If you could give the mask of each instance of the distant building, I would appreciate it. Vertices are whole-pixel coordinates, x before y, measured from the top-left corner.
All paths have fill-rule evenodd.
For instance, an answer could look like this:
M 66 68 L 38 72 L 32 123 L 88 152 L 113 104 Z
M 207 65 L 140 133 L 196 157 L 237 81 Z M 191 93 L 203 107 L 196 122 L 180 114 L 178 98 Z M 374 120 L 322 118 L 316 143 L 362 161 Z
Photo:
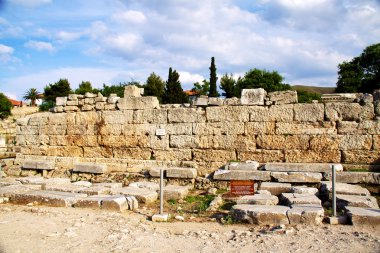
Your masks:
M 198 97 L 199 97 L 200 94 L 199 91 L 187 90 L 186 90 L 183 92 L 189 96 L 189 100 L 192 101 Z
M 22 107 L 23 106 L 23 102 L 21 101 L 19 101 L 8 98 L 8 99 L 11 103 L 13 106 L 14 107 Z

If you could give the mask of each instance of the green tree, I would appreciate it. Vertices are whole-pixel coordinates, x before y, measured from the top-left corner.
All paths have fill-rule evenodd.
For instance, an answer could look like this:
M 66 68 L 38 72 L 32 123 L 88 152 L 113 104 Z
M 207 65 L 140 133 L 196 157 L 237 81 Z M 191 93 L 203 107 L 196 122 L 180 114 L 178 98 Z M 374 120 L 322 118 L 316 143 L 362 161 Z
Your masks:
M 372 93 L 376 89 L 380 89 L 380 43 L 368 46 L 364 49 L 360 56 L 354 57 L 351 61 L 342 63 L 338 65 L 338 71 L 337 92 L 355 92 Z
M 2 93 L 0 93 L 0 119 L 2 119 L 6 118 L 11 115 L 11 111 L 13 106 L 12 105 L 12 104 L 6 96 Z
M 53 84 L 50 84 L 44 88 L 44 102 L 46 102 L 51 101 L 55 103 L 56 97 L 64 97 L 69 95 L 72 91 L 70 85 L 70 84 L 67 79 L 60 79 L 59 81 Z
M 125 82 L 121 82 L 117 85 L 111 85 L 109 86 L 105 84 L 103 84 L 103 88 L 98 91 L 104 96 L 108 96 L 113 93 L 116 94 L 117 94 L 118 97 L 124 97 L 124 92 L 125 86 L 130 85 L 135 85 L 141 88 L 144 86 L 139 83 L 140 82 L 134 81 L 133 80 L 126 83 Z
M 217 90 L 217 86 L 216 83 L 218 78 L 217 77 L 216 73 L 215 60 L 213 56 L 211 59 L 211 65 L 209 69 L 210 69 L 210 84 L 209 97 L 219 97 L 219 94 Z
M 236 82 L 233 77 L 232 74 L 228 75 L 227 73 L 221 77 L 220 84 L 220 89 L 224 90 L 226 98 L 231 98 L 235 96 L 238 96 L 237 88 Z
M 187 103 L 188 101 L 188 96 L 184 93 L 179 80 L 179 75 L 174 69 L 174 72 L 170 66 L 169 70 L 168 79 L 166 82 L 165 88 L 164 89 L 164 93 L 162 98 L 162 102 L 165 104 L 176 104 Z
M 321 94 L 309 92 L 302 90 L 297 90 L 298 102 L 299 103 L 310 103 L 314 100 L 322 101 L 321 100 Z
M 198 82 L 194 83 L 193 85 L 194 85 L 192 89 L 192 91 L 195 91 L 199 93 L 199 95 L 207 95 L 209 93 L 210 87 L 210 83 L 208 81 L 204 80 L 203 79 L 202 84 Z
M 87 81 L 82 81 L 80 85 L 79 83 L 79 86 L 75 91 L 76 94 L 81 94 L 83 95 L 87 92 L 93 93 L 97 93 L 98 91 L 98 90 L 93 88 L 91 82 Z
M 35 106 L 36 104 L 36 100 L 40 98 L 41 96 L 37 90 L 36 88 L 31 88 L 24 94 L 23 99 L 28 100 L 32 101 L 31 102 L 31 106 Z
M 162 95 L 163 97 L 165 83 L 164 82 L 159 75 L 156 75 L 153 71 L 147 79 L 146 83 L 144 87 L 144 95 L 147 96 L 155 96 L 160 100 L 158 101 L 162 102 Z

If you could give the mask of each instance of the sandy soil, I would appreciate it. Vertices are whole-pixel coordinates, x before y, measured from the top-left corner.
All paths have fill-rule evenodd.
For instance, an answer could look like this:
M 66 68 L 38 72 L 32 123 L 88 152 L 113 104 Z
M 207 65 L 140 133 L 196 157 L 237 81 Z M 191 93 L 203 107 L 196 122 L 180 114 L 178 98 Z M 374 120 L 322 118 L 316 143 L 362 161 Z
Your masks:
M 319 226 L 288 226 L 284 228 L 262 227 L 251 225 L 222 225 L 216 222 L 184 222 L 154 223 L 148 220 L 146 215 L 130 212 L 118 213 L 87 209 L 18 206 L 9 204 L 0 204 L 0 252 L 111 252 L 272 252 L 380 252 L 380 228 L 323 225 Z

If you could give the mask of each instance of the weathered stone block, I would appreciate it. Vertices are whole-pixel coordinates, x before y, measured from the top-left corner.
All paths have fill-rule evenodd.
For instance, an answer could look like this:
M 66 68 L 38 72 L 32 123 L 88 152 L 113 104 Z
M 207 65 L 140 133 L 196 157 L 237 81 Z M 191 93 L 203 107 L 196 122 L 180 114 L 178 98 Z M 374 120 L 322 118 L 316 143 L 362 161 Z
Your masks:
M 290 224 L 286 214 L 290 207 L 281 206 L 261 205 L 254 205 L 242 204 L 240 205 L 236 205 L 232 207 L 231 211 L 234 221 L 243 221 L 247 222 L 251 224 L 262 225 L 271 225 Z
M 222 107 L 207 107 L 206 109 L 207 121 L 210 122 L 248 122 L 249 120 L 249 115 L 248 108 L 250 107 L 244 106 L 224 106 Z
M 290 90 L 286 91 L 281 91 L 269 92 L 267 95 L 268 100 L 273 104 L 276 105 L 289 104 L 293 104 L 298 102 L 297 91 L 293 91 Z
M 113 96 L 109 96 L 107 99 L 107 103 L 112 104 L 116 104 L 117 102 L 120 98 L 121 97 Z
M 167 149 L 165 150 L 153 150 L 154 154 L 153 154 L 157 161 L 191 161 L 192 159 L 192 153 L 191 149 Z
M 370 196 L 370 194 L 368 190 L 358 185 L 352 185 L 344 183 L 336 183 L 336 194 L 349 195 L 353 195 Z M 332 194 L 332 182 L 328 181 L 322 181 L 320 185 L 320 192 L 321 194 L 330 195 Z
M 209 97 L 208 100 L 208 105 L 211 106 L 223 106 L 224 104 L 224 100 L 223 98 L 215 97 Z
M 134 111 L 134 118 L 133 122 L 136 123 L 155 123 L 153 124 L 160 123 L 167 123 L 167 116 L 168 114 L 167 109 L 148 109 L 146 110 L 140 110 Z
M 11 200 L 13 203 L 22 204 L 26 204 L 30 203 L 35 202 L 39 204 L 44 205 L 56 207 L 70 207 L 74 205 L 77 201 L 87 196 L 86 194 L 76 193 L 63 192 L 53 191 L 44 191 L 33 191 L 22 193 L 18 193 L 13 195 Z
M 294 112 L 293 107 L 295 106 L 291 104 L 289 105 L 276 105 L 268 107 L 264 107 L 258 106 L 247 107 L 248 112 L 249 110 L 250 116 L 250 120 L 248 121 L 255 122 L 270 122 L 274 121 L 279 122 L 293 122 Z
M 269 150 L 259 149 L 261 150 L 249 151 L 238 151 L 237 154 L 238 155 L 237 159 L 241 161 L 252 160 L 253 160 L 257 161 L 261 163 L 270 162 L 279 162 L 284 161 L 285 157 L 283 151 L 281 150 Z
M 101 207 L 101 203 L 104 198 L 107 196 L 105 195 L 91 195 L 93 196 L 88 196 L 77 201 L 74 206 L 80 208 L 92 208 L 96 209 Z
M 372 136 L 370 135 L 344 135 L 340 137 L 339 148 L 342 150 L 356 150 L 360 149 L 361 150 L 370 150 L 372 147 Z
M 311 135 L 332 134 L 336 134 L 337 131 L 335 127 L 335 123 L 333 122 L 311 122 L 295 123 L 281 122 L 277 122 L 276 125 L 276 134 L 282 135 L 287 134 L 296 134 L 294 135 L 301 134 Z
M 56 106 L 66 106 L 67 101 L 67 97 L 56 97 Z
M 321 201 L 315 194 L 309 195 L 311 194 L 306 194 L 288 193 L 282 193 L 280 196 L 280 200 L 283 204 L 287 205 L 302 204 L 310 204 L 314 205 L 321 206 Z
M 190 135 L 174 135 L 170 136 L 170 147 L 173 148 L 196 148 L 197 146 L 195 137 Z
M 264 105 L 264 100 L 267 94 L 265 90 L 261 88 L 257 88 L 259 89 L 243 89 L 241 93 L 241 104 L 244 105 Z
M 140 88 L 134 85 L 129 85 L 125 86 L 124 92 L 124 96 L 125 98 L 128 97 L 141 97 L 141 96 L 144 92 L 144 88 Z
M 101 115 L 101 120 L 105 122 L 101 125 L 114 124 L 122 124 L 120 125 L 131 123 L 133 122 L 134 112 L 132 111 L 113 111 L 107 112 L 109 111 L 103 111 Z
M 332 168 L 332 164 L 333 166 L 334 164 L 336 171 L 343 171 L 343 166 L 340 164 L 318 163 L 266 163 L 264 167 L 264 169 L 268 171 L 285 172 L 331 172 Z
M 275 122 L 247 122 L 245 123 L 246 129 L 246 134 L 252 134 L 250 135 L 257 134 L 275 134 Z
M 374 108 L 373 104 L 367 104 L 363 105 L 363 106 L 357 103 L 353 103 L 341 102 L 339 103 L 326 103 L 325 108 L 326 118 L 331 121 L 346 121 L 344 120 L 351 121 L 360 120 L 373 119 L 375 115 L 374 112 Z
M 73 172 L 91 173 L 98 174 L 105 173 L 107 170 L 107 165 L 105 164 L 86 163 L 76 163 L 78 164 L 74 164 Z
M 148 149 L 134 148 L 116 147 L 114 148 L 113 149 L 113 157 L 116 158 L 124 158 L 124 159 L 128 158 L 140 160 L 147 160 L 151 159 L 151 151 Z
M 358 184 L 362 183 L 367 184 L 380 184 L 380 173 L 368 172 L 354 172 L 344 171 L 346 172 L 341 172 L 336 174 L 336 181 L 343 183 L 347 183 Z M 332 179 L 331 172 L 329 172 L 324 174 L 324 178 L 329 181 L 333 180 Z
M 313 150 L 321 151 L 328 150 L 338 150 L 341 140 L 341 135 L 314 135 L 316 136 L 311 136 L 310 141 L 310 149 Z
M 309 136 L 307 135 L 267 135 L 259 134 L 256 140 L 257 148 L 264 149 L 273 149 L 277 150 L 284 149 L 300 149 L 305 150 L 309 148 Z
M 238 97 L 235 97 L 231 98 L 226 98 L 224 102 L 224 105 L 234 106 L 241 105 L 241 103 L 240 99 L 236 98 Z
M 380 210 L 378 209 L 365 208 L 355 207 L 346 207 L 347 213 L 348 216 L 351 223 L 355 226 L 371 226 L 376 227 L 380 226 Z
M 236 160 L 236 155 L 234 151 L 226 150 L 193 150 L 193 156 L 195 161 L 212 161 L 216 162 L 218 161 L 223 162 L 231 160 Z
M 343 151 L 342 154 L 342 160 L 344 163 L 351 164 L 380 164 L 380 151 L 378 150 L 370 151 L 372 150 L 352 150 L 350 151 Z
M 81 110 L 84 111 L 91 111 L 95 109 L 95 105 L 91 104 L 92 105 L 88 104 L 86 104 L 82 106 Z
M 287 215 L 291 224 L 303 224 L 314 225 L 318 225 L 322 224 L 322 221 L 324 217 L 324 208 L 318 205 L 304 205 L 296 204 L 298 205 L 293 205 L 290 207 L 292 208 L 287 211 Z
M 116 105 L 118 109 L 123 110 L 129 110 L 148 109 L 152 109 L 159 108 L 159 102 L 157 98 L 158 97 L 153 97 L 147 96 L 145 97 L 128 97 L 120 98 L 117 103 Z
M 301 162 L 310 163 L 340 163 L 341 161 L 341 152 L 338 150 L 315 151 L 309 150 L 286 150 L 285 153 L 285 158 L 286 162 L 295 163 L 303 163 Z
M 67 100 L 66 105 L 71 106 L 78 106 L 79 105 L 78 100 L 70 100 L 72 101 L 68 101 Z
M 194 123 L 205 122 L 206 120 L 206 113 L 204 109 L 200 108 L 175 108 L 171 109 L 168 109 L 168 122 L 171 123 Z
M 194 168 L 181 168 L 171 167 L 166 170 L 166 176 L 169 178 L 184 178 L 189 179 L 196 178 L 197 174 L 197 170 Z
M 192 135 L 193 130 L 192 127 L 192 123 L 176 123 L 172 124 L 160 124 L 157 126 L 157 130 L 158 128 L 162 129 L 165 129 L 167 135 Z M 196 123 L 193 124 L 199 124 L 198 123 Z M 200 124 L 204 124 L 203 123 L 199 123 Z
M 244 122 L 230 122 L 227 124 L 223 122 L 214 122 L 210 123 L 194 123 L 193 125 L 193 129 L 192 131 L 194 135 L 237 135 L 244 134 L 245 132 L 245 127 Z
M 116 189 L 111 189 L 112 193 L 115 194 L 121 194 L 127 197 L 129 196 L 133 196 L 139 201 L 143 203 L 148 204 L 155 202 L 157 200 L 158 196 L 157 192 L 155 191 L 150 190 L 141 188 L 131 187 L 122 187 L 124 188 Z
M 128 185 L 130 187 L 142 188 L 147 189 L 154 191 L 158 191 L 159 189 L 160 188 L 158 183 L 154 182 L 133 182 Z M 159 178 L 159 173 L 158 176 Z
M 292 186 L 290 192 L 299 194 L 303 194 L 316 195 L 318 193 L 318 189 L 316 188 L 304 186 Z
M 95 98 L 97 95 L 93 93 L 87 92 L 86 92 L 84 96 L 86 98 Z
M 99 157 L 109 158 L 113 157 L 113 149 L 110 147 L 83 147 L 83 152 L 84 152 L 83 156 L 89 158 L 101 158 Z
M 371 196 L 369 196 L 347 195 L 337 194 L 336 198 L 337 202 L 337 207 L 342 209 L 343 208 L 347 206 L 361 207 L 368 208 L 374 208 L 378 209 L 379 207 L 376 198 Z
M 268 182 L 262 182 L 260 186 L 260 190 L 264 190 L 268 191 L 273 195 L 279 195 L 283 193 L 287 193 L 291 191 L 291 185 L 290 183 L 286 183 Z
M 209 136 L 206 135 L 202 136 L 198 136 L 195 140 L 196 147 L 202 149 L 216 149 L 239 150 L 256 150 L 255 140 L 255 136 L 251 135 L 222 135 L 217 138 L 214 136 Z
M 243 196 L 238 198 L 236 202 L 238 204 L 242 204 L 261 205 L 277 205 L 279 201 L 278 202 L 278 197 L 274 196 L 275 195 L 261 194 L 256 194 L 254 195 L 249 195 Z
M 270 172 L 262 171 L 255 171 L 249 170 L 251 171 L 237 170 L 218 170 L 214 172 L 213 179 L 216 180 L 249 180 L 266 181 L 270 181 Z
M 276 181 L 281 182 L 285 182 L 304 183 L 316 183 L 321 181 L 322 179 L 322 174 L 320 173 L 306 172 L 271 172 L 271 175 Z
M 258 169 L 259 165 L 259 163 L 255 161 L 248 161 L 246 162 L 232 162 L 228 163 L 225 167 L 226 170 L 251 170 L 255 171 Z
M 324 104 L 298 104 L 294 105 L 294 120 L 296 121 L 303 122 L 307 122 L 324 121 Z
M 116 211 L 120 212 L 119 211 L 129 210 L 129 206 L 125 196 L 108 196 L 110 197 L 103 198 L 101 202 L 101 208 L 107 210 Z
M 176 200 L 185 198 L 188 194 L 189 188 L 186 186 L 170 185 L 168 185 L 164 187 L 164 199 L 168 200 L 171 199 Z
M 193 106 L 206 107 L 208 104 L 208 97 L 206 96 L 199 96 L 201 97 L 197 97 L 193 102 Z

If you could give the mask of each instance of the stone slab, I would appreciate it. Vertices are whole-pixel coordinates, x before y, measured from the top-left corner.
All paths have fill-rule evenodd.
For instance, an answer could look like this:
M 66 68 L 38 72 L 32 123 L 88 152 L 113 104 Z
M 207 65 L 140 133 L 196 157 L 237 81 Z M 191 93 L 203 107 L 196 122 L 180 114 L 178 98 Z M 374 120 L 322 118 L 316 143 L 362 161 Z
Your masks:
M 235 221 L 242 221 L 247 222 L 251 224 L 262 225 L 270 225 L 274 224 L 277 225 L 286 224 L 290 224 L 286 214 L 290 208 L 283 206 L 261 205 L 257 205 L 242 204 L 238 205 L 232 206 L 231 213 Z
M 337 207 L 341 209 L 347 206 L 359 207 L 370 208 L 379 208 L 379 206 L 375 197 L 369 196 L 348 195 L 347 195 L 337 194 L 336 199 L 337 203 Z
M 128 209 L 133 211 L 139 208 L 138 201 L 134 196 L 126 196 L 126 199 L 129 207 L 130 208 Z
M 106 172 L 107 170 L 107 166 L 106 164 L 88 163 L 75 163 L 74 166 L 73 171 L 76 172 L 88 173 L 97 174 L 101 174 Z
M 251 161 L 249 162 L 232 162 L 228 163 L 225 167 L 226 170 L 252 170 L 256 171 L 258 169 L 259 165 L 259 163 L 255 161 Z
M 314 193 L 314 195 L 318 194 L 318 189 L 316 188 L 304 186 L 292 186 L 290 192 L 294 193 L 303 194 L 308 194 L 313 195 Z
M 121 98 L 118 100 L 116 105 L 118 109 L 123 110 L 129 110 L 148 109 L 152 109 L 159 108 L 159 102 L 157 98 L 158 97 L 152 97 L 146 96 L 148 97 L 131 97 Z
M 76 207 L 83 208 L 92 208 L 96 209 L 101 207 L 101 203 L 103 199 L 104 198 L 108 196 L 106 195 L 94 195 L 92 196 L 88 196 L 84 198 L 77 201 L 74 206 Z
M 354 185 L 343 183 L 336 183 L 336 193 L 338 194 L 349 195 L 353 195 L 370 196 L 370 192 L 365 188 L 362 187 L 358 185 Z M 332 191 L 332 182 L 330 181 L 322 181 L 320 185 L 320 193 L 326 195 L 331 195 Z
M 343 166 L 340 164 L 318 163 L 267 163 L 264 165 L 264 169 L 268 171 L 281 172 L 327 172 L 325 173 L 331 172 L 331 166 L 334 165 L 336 169 L 336 171 L 343 171 Z
M 254 194 L 256 195 L 251 195 L 241 196 L 241 197 L 237 199 L 236 203 L 238 204 L 242 204 L 261 205 L 277 205 L 279 201 L 277 196 L 265 194 Z
M 191 179 L 196 178 L 197 174 L 197 169 L 193 168 L 181 168 L 171 167 L 166 170 L 166 177 L 171 178 L 176 178 Z
M 129 206 L 125 196 L 121 195 L 122 196 L 110 196 L 103 199 L 102 198 L 101 204 L 101 208 L 105 210 L 118 211 L 118 212 L 126 210 L 130 209 L 129 208 Z
M 133 182 L 128 185 L 128 186 L 132 187 L 148 189 L 154 191 L 159 191 L 159 187 L 160 188 L 158 183 L 154 182 Z
M 155 191 L 150 190 L 141 188 L 131 187 L 122 187 L 124 188 L 116 189 L 111 189 L 111 192 L 114 194 L 121 194 L 127 197 L 128 196 L 134 196 L 138 201 L 143 203 L 148 204 L 155 202 L 157 200 L 158 196 L 157 192 Z
M 0 189 L 0 197 L 3 197 L 12 198 L 13 195 L 19 193 L 24 193 L 33 190 L 37 190 L 39 189 L 34 189 L 29 186 L 21 185 L 10 185 L 8 186 L 2 186 Z M 34 185 L 36 186 L 40 188 L 40 185 Z
M 17 193 L 13 195 L 11 199 L 12 203 L 21 204 L 36 203 L 42 205 L 57 207 L 70 207 L 74 205 L 77 201 L 88 196 L 85 194 L 77 193 L 73 193 L 54 191 L 40 191 L 31 191 L 23 193 Z
M 152 221 L 155 222 L 167 222 L 169 218 L 169 214 L 156 214 L 152 216 Z
M 89 187 L 80 186 L 72 184 L 64 184 L 60 185 L 52 184 L 48 183 L 48 184 L 45 183 L 41 185 L 41 189 L 43 190 L 52 191 L 67 192 L 78 193 L 82 191 L 83 189 L 87 189 Z
M 370 172 L 353 172 L 346 171 L 342 172 L 336 173 L 336 181 L 338 182 L 345 183 L 360 184 L 358 183 L 371 184 L 375 184 L 380 185 L 380 173 Z M 325 173 L 324 175 L 324 179 L 328 181 L 332 181 L 332 173 Z
M 14 180 L 21 182 L 23 184 L 30 184 L 39 185 L 43 184 L 45 179 L 42 177 L 19 177 L 21 178 L 17 178 Z
M 265 90 L 261 88 L 257 88 L 259 89 L 243 89 L 241 93 L 241 104 L 244 105 L 264 105 L 264 100 L 267 94 Z
M 106 183 L 97 183 L 93 185 L 94 187 L 99 186 L 112 189 L 118 188 L 122 188 L 123 184 L 122 186 L 122 183 L 114 182 L 110 182 Z
M 160 177 L 160 170 L 163 169 L 164 171 L 168 168 L 160 167 L 152 167 L 154 168 L 150 168 L 149 171 L 149 175 L 152 177 Z
M 287 211 L 287 215 L 289 219 L 290 224 L 303 224 L 314 225 L 318 225 L 322 224 L 322 221 L 324 217 L 324 210 L 322 206 L 318 205 L 292 205 L 290 210 Z
M 187 186 L 169 185 L 168 185 L 164 187 L 164 199 L 167 200 L 171 199 L 176 200 L 185 198 L 188 195 L 189 189 Z
M 291 188 L 291 184 L 290 183 L 286 183 L 268 182 L 262 182 L 260 186 L 260 190 L 266 190 L 270 192 L 271 194 L 276 195 L 280 195 L 281 193 L 285 193 L 290 192 Z
M 271 172 L 271 175 L 276 181 L 280 182 L 301 183 L 319 183 L 322 179 L 322 175 L 321 173 L 309 172 Z
M 348 217 L 352 225 L 359 226 L 370 226 L 379 227 L 380 225 L 380 209 L 365 208 L 357 207 L 346 207 Z
M 71 183 L 76 186 L 89 187 L 93 186 L 92 185 L 92 183 L 88 181 L 79 181 Z
M 284 204 L 289 206 L 297 204 L 311 204 L 321 206 L 321 201 L 317 196 L 308 194 L 288 193 L 282 193 L 280 196 L 280 201 Z
M 215 180 L 251 180 L 266 181 L 271 181 L 270 172 L 264 171 L 257 171 L 237 170 L 216 170 L 213 176 L 214 181 Z
M 293 91 L 289 90 L 287 91 L 281 91 L 269 92 L 267 95 L 269 101 L 273 103 L 272 104 L 276 105 L 289 104 L 297 103 L 298 101 L 297 91 Z
M 84 187 L 79 190 L 78 193 L 83 193 L 89 195 L 107 195 L 111 194 L 111 190 L 113 189 L 105 186 L 94 184 L 96 185 L 94 185 L 90 187 Z

